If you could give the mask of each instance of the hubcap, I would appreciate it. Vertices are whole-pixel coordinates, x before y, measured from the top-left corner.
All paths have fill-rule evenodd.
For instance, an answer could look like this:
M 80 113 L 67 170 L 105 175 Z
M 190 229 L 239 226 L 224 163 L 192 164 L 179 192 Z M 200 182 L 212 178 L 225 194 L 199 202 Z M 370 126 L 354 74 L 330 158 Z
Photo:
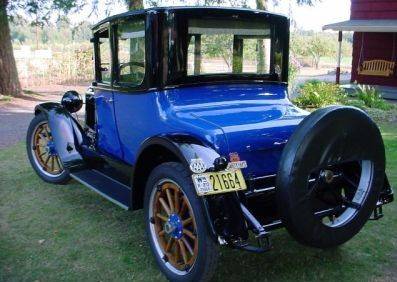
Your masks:
M 326 183 L 330 184 L 331 183 L 332 183 L 334 176 L 334 172 L 331 170 L 324 170 L 320 173 L 320 177 L 322 177 Z
M 47 122 L 43 122 L 38 124 L 34 131 L 32 138 L 32 153 L 35 163 L 42 173 L 48 176 L 53 177 L 60 175 L 63 171 L 62 165 L 57 154 L 54 141 L 53 140 L 50 129 Z
M 151 202 L 149 209 L 149 213 L 151 221 L 150 229 L 152 238 L 158 254 L 163 260 L 168 269 L 179 275 L 183 275 L 190 271 L 196 260 L 198 251 L 198 242 L 195 219 L 191 206 L 186 196 L 177 184 L 171 180 L 163 178 L 153 190 L 150 198 Z
M 170 236 L 176 239 L 181 239 L 183 235 L 183 225 L 179 215 L 174 213 L 169 216 L 168 220 L 164 225 L 164 231 Z

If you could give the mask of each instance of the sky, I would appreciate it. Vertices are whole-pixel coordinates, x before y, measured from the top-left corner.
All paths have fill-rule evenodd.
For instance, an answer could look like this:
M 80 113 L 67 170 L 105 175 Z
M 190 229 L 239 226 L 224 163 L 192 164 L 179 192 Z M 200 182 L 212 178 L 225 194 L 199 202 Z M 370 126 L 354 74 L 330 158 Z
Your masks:
M 271 5 L 269 10 L 279 13 L 284 14 L 291 17 L 295 23 L 297 28 L 307 30 L 311 30 L 320 31 L 324 25 L 341 21 L 348 20 L 350 17 L 350 0 L 322 0 L 313 6 L 298 6 L 294 0 L 280 0 L 278 6 Z M 110 14 L 106 14 L 105 4 L 106 0 L 99 0 L 100 5 L 97 14 L 89 17 L 90 22 L 94 23 L 110 15 L 121 13 L 126 11 L 126 6 L 120 3 L 111 5 Z M 182 4 L 191 2 L 192 6 L 201 0 L 191 0 L 182 2 L 179 0 L 160 0 L 161 6 L 177 6 Z M 91 11 L 87 8 L 78 15 L 73 15 L 71 19 L 73 23 L 78 23 L 82 19 L 86 19 Z M 255 0 L 249 0 L 248 4 L 251 8 L 255 8 Z

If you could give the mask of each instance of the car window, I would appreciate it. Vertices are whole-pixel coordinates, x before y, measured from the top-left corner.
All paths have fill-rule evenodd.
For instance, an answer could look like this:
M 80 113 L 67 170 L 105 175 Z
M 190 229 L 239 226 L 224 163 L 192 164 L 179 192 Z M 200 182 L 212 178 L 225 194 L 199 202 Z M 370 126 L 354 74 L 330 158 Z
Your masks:
M 271 35 L 270 26 L 264 22 L 247 21 L 209 20 L 191 19 L 189 21 L 187 71 L 188 75 L 225 74 L 269 74 L 271 66 Z
M 138 86 L 142 84 L 145 76 L 145 24 L 144 20 L 138 20 L 120 23 L 117 29 L 118 49 L 118 78 L 119 82 L 132 84 Z
M 100 81 L 106 83 L 110 83 L 111 79 L 111 53 L 110 46 L 109 33 L 108 29 L 106 29 L 98 34 L 99 52 L 99 70 L 101 78 Z

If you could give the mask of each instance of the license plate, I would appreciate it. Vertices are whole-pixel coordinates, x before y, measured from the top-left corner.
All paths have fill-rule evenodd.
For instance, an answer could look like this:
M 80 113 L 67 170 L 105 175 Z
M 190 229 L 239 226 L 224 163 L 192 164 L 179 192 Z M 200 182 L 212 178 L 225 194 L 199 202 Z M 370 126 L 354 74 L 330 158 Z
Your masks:
M 214 172 L 198 174 L 193 174 L 192 177 L 195 188 L 198 195 L 201 196 L 215 194 L 238 191 L 247 189 L 247 187 L 243 176 L 241 170 L 233 170 L 218 172 Z

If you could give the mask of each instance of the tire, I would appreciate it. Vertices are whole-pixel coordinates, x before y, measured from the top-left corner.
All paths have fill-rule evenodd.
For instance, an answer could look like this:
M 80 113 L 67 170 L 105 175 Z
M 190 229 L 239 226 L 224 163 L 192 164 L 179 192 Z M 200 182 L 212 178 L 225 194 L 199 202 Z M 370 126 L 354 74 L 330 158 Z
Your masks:
M 47 182 L 55 184 L 66 184 L 71 179 L 68 171 L 64 169 L 61 161 L 56 153 L 55 146 L 52 140 L 51 132 L 48 126 L 48 121 L 46 117 L 42 112 L 33 118 L 28 128 L 26 139 L 26 144 L 27 154 L 31 165 L 40 178 Z M 34 143 L 40 143 L 38 145 Z
M 160 269 L 169 281 L 206 281 L 210 280 L 216 268 L 219 252 L 217 243 L 213 238 L 210 233 L 205 211 L 201 199 L 197 196 L 191 180 L 191 174 L 181 163 L 169 162 L 157 166 L 151 173 L 147 182 L 145 191 L 144 206 L 146 226 L 146 230 L 150 246 Z M 193 218 L 191 225 L 187 225 L 182 228 L 189 228 L 190 232 L 195 236 L 196 240 L 192 239 L 179 229 L 180 225 L 176 222 L 183 222 L 188 216 Z M 171 212 L 171 216 L 166 216 L 167 220 L 158 218 L 155 214 L 161 213 L 166 214 L 163 207 L 160 202 L 160 198 L 165 199 Z M 184 245 L 185 253 L 189 250 L 184 242 L 187 242 L 193 252 L 184 260 L 180 245 Z M 165 256 L 165 250 L 171 241 L 169 253 Z M 168 192 L 170 193 L 172 201 L 167 201 Z M 175 194 L 180 200 L 178 205 L 175 200 Z M 175 221 L 175 214 L 180 217 Z M 174 239 L 168 239 L 174 235 Z M 164 235 L 159 235 L 162 231 Z
M 306 245 L 319 248 L 331 248 L 343 244 L 360 231 L 370 216 L 376 205 L 383 184 L 385 173 L 385 153 L 382 138 L 379 130 L 375 123 L 362 111 L 355 108 L 335 106 L 318 110 L 304 119 L 290 138 L 282 153 L 277 178 L 277 184 L 276 197 L 282 221 L 291 235 L 300 242 Z

